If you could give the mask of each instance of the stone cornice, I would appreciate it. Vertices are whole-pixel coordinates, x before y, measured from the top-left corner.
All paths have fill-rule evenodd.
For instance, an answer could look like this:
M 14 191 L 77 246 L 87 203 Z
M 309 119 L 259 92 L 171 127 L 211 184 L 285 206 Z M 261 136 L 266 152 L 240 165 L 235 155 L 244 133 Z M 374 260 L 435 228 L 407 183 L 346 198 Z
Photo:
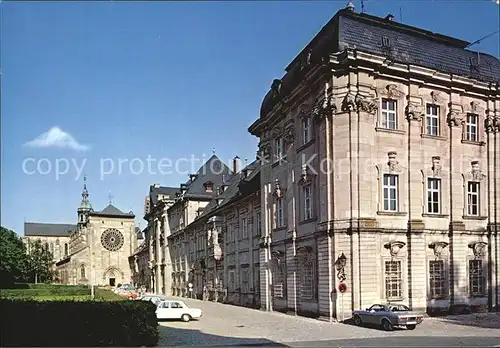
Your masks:
M 480 81 L 469 77 L 446 73 L 433 69 L 426 68 L 412 64 L 404 64 L 392 62 L 388 62 L 386 57 L 360 51 L 348 49 L 344 54 L 338 54 L 331 58 L 329 63 L 341 65 L 348 64 L 352 66 L 354 61 L 361 65 L 374 65 L 381 69 L 392 71 L 397 74 L 402 72 L 411 75 L 406 78 L 415 78 L 424 80 L 426 84 L 431 83 L 448 88 L 452 85 L 456 88 L 463 88 L 468 93 L 475 94 L 473 90 L 481 91 L 483 96 L 487 96 L 500 97 L 500 85 L 495 83 Z

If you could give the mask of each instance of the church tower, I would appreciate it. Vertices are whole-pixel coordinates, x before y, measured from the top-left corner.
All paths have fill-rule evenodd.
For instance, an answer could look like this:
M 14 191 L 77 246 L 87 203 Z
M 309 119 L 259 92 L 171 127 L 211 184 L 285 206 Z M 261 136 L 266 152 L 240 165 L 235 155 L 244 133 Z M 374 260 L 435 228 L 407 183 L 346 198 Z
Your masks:
M 86 176 L 84 176 L 84 186 L 82 192 L 82 200 L 79 207 L 78 208 L 78 230 L 82 230 L 85 225 L 88 221 L 89 217 L 89 213 L 93 211 L 93 210 L 92 206 L 88 198 L 90 196 L 86 187 Z

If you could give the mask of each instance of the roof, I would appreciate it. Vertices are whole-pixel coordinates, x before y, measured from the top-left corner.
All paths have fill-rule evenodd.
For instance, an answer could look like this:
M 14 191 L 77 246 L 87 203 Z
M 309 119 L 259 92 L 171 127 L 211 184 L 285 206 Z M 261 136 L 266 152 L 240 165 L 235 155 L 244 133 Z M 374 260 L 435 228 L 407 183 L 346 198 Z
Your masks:
M 353 48 L 375 54 L 385 55 L 385 50 L 382 45 L 382 37 L 388 38 L 391 50 L 391 58 L 397 62 L 417 65 L 463 76 L 471 76 L 481 81 L 488 82 L 500 83 L 500 60 L 494 56 L 465 49 L 470 43 L 465 41 L 438 34 L 378 17 L 366 14 L 360 14 L 349 11 L 342 11 L 339 20 L 339 45 L 341 49 L 345 47 Z M 478 74 L 471 74 L 471 61 L 476 61 L 479 56 Z
M 241 173 L 237 173 L 232 175 L 227 179 L 226 184 L 228 185 L 226 189 L 209 202 L 202 212 L 194 221 L 198 221 L 213 214 L 217 210 L 232 203 L 237 199 L 246 196 L 247 192 L 242 190 L 242 184 L 254 180 L 258 180 L 260 189 L 260 177 L 258 177 L 260 170 L 260 164 L 258 160 L 256 160 L 241 170 Z
M 77 226 L 73 224 L 42 223 L 26 222 L 24 224 L 24 236 L 44 236 L 65 237 L 69 237 L 71 232 L 71 231 L 75 230 Z
M 322 59 L 330 54 L 341 52 L 348 48 L 379 55 L 385 56 L 394 62 L 404 64 L 411 64 L 444 72 L 473 78 L 480 81 L 491 83 L 500 83 L 500 60 L 494 56 L 466 49 L 469 42 L 375 16 L 343 9 L 334 16 L 292 61 L 286 68 L 286 74 L 280 79 L 274 79 L 272 85 L 263 99 L 260 116 L 264 117 L 273 109 L 275 104 L 295 88 L 296 82 L 302 80 L 305 72 L 302 67 L 312 62 L 312 66 L 321 65 Z M 383 40 L 387 45 L 383 45 Z
M 136 256 L 137 255 L 148 250 L 149 248 L 149 244 L 146 240 L 139 245 L 135 251 L 130 257 Z
M 150 188 L 150 195 L 151 203 L 156 206 L 158 199 L 158 195 L 162 195 L 167 196 L 170 198 L 174 199 L 177 193 L 179 193 L 179 188 L 162 186 L 156 185 L 151 185 Z
M 128 217 L 132 218 L 136 216 L 134 214 L 131 210 L 129 213 L 125 213 L 120 210 L 110 203 L 108 206 L 101 211 L 94 211 L 90 212 L 90 215 L 97 216 L 119 217 Z
M 202 200 L 210 200 L 214 198 L 216 194 L 216 188 L 221 186 L 233 173 L 231 169 L 221 160 L 214 154 L 206 161 L 192 177 L 192 179 L 188 180 L 185 184 L 181 184 L 181 187 L 185 190 L 184 193 L 180 193 L 180 197 Z M 206 192 L 204 184 L 211 182 L 213 186 L 213 192 Z M 180 188 L 178 192 L 182 192 Z

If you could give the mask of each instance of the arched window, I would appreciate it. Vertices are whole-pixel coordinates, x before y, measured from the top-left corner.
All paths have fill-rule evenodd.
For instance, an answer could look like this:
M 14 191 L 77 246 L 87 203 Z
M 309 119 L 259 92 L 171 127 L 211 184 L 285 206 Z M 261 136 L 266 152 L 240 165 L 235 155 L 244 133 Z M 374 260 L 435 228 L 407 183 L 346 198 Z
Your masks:
M 68 245 L 66 242 L 64 245 L 64 251 L 65 255 L 63 256 L 68 256 Z
M 54 253 L 54 244 L 52 241 L 50 244 L 50 249 L 49 249 L 51 254 L 53 255 Z
M 314 277 L 315 267 L 313 253 L 312 249 L 308 247 L 303 247 L 298 250 L 298 255 L 300 275 L 300 298 L 306 300 L 310 300 L 314 299 L 315 295 L 315 275 Z
M 83 279 L 87 278 L 86 277 L 86 273 L 85 266 L 83 263 L 80 267 L 81 277 Z

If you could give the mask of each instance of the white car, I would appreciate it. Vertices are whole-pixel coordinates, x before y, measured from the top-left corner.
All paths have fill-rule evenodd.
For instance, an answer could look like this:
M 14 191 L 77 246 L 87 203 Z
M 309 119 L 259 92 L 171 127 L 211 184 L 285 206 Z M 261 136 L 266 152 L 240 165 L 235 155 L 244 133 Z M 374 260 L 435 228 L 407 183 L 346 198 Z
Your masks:
M 145 295 L 141 297 L 140 300 L 146 301 L 150 301 L 156 305 L 157 307 L 161 302 L 166 300 L 166 298 L 160 295 Z
M 167 301 L 163 301 L 157 305 L 156 314 L 158 320 L 165 319 L 179 319 L 185 322 L 187 322 L 193 319 L 200 319 L 202 315 L 202 310 L 195 308 L 190 308 L 182 301 L 169 300 Z

